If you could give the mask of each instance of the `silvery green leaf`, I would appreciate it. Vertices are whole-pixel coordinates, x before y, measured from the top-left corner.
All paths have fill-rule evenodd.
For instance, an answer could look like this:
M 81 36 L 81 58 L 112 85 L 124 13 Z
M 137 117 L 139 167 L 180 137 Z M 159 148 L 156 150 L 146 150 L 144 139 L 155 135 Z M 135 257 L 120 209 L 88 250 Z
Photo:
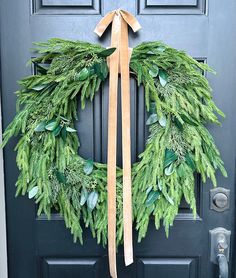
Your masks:
M 105 57 L 105 58 L 111 55 L 116 49 L 115 47 L 112 47 L 108 48 L 104 50 L 100 51 L 102 52 L 97 53 L 98 57 Z
M 172 162 L 176 161 L 178 157 L 177 156 L 173 150 L 167 149 L 165 151 L 164 167 L 165 168 L 171 164 Z
M 48 84 L 39 84 L 41 85 L 37 85 L 32 88 L 32 89 L 36 91 L 40 91 L 48 86 Z
M 28 193 L 28 198 L 31 199 L 37 195 L 38 191 L 38 186 L 36 186 L 32 188 Z
M 78 132 L 76 130 L 70 127 L 66 127 L 66 131 L 69 132 Z
M 159 73 L 159 69 L 157 65 L 153 65 L 151 69 L 149 71 L 149 75 L 153 77 L 157 77 L 158 73 Z
M 181 164 L 180 164 L 177 169 L 177 173 L 180 178 L 185 176 L 186 173 L 185 172 L 184 166 Z
M 88 69 L 86 68 L 87 67 L 83 68 L 80 72 L 75 75 L 75 80 L 82 81 L 86 80 L 88 77 L 90 73 Z
M 47 130 L 52 131 L 57 127 L 58 123 L 55 121 L 53 121 L 49 123 L 45 126 L 46 131 Z
M 67 180 L 65 175 L 63 175 L 65 174 L 61 172 L 57 170 L 56 169 L 56 174 L 57 180 L 61 183 L 66 184 Z
M 167 122 L 166 116 L 162 116 L 159 120 L 159 124 L 163 127 L 167 126 L 166 125 L 166 121 Z
M 80 205 L 82 206 L 86 203 L 88 196 L 88 192 L 86 188 L 82 188 L 80 201 Z
M 155 49 L 160 52 L 164 52 L 166 48 L 164 46 L 160 46 Z
M 188 152 L 185 156 L 185 159 L 188 166 L 194 171 L 196 168 L 194 160 L 193 161 L 192 154 L 191 156 Z
M 95 207 L 97 203 L 98 199 L 98 193 L 95 191 L 91 191 L 93 192 L 89 193 L 87 200 L 87 204 L 88 210 L 92 211 Z
M 157 114 L 151 114 L 147 120 L 146 123 L 146 125 L 151 125 L 157 122 L 158 121 L 158 117 Z
M 183 126 L 179 120 L 175 117 L 174 120 L 174 122 L 178 129 L 182 132 L 183 130 Z
M 60 133 L 63 127 L 60 125 L 59 125 L 52 131 L 54 135 L 54 136 L 58 136 Z
M 146 191 L 147 196 L 148 195 L 152 189 L 153 187 L 154 186 L 149 186 Z
M 85 165 L 84 166 L 83 171 L 84 169 L 84 173 L 87 175 L 90 175 L 92 173 L 93 169 L 93 161 L 91 160 L 87 160 Z
M 60 116 L 61 119 L 67 122 L 71 121 L 66 118 L 62 116 Z
M 156 114 L 156 103 L 155 102 L 151 102 L 150 105 L 149 112 L 152 114 Z
M 61 131 L 61 136 L 64 142 L 66 142 L 67 134 L 66 127 L 64 126 Z
M 175 165 L 171 164 L 166 168 L 165 169 L 165 175 L 169 176 L 170 175 L 174 172 L 174 166 Z
M 44 122 L 42 122 L 38 124 L 34 130 L 36 132 L 41 132 L 45 131 L 45 129 L 46 123 Z
M 159 70 L 159 79 L 162 86 L 162 87 L 166 87 L 165 86 L 167 82 L 168 77 L 166 72 L 163 70 Z
M 160 181 L 159 180 L 157 185 L 159 190 L 162 191 L 162 185 Z
M 160 194 L 160 192 L 158 191 L 151 191 L 148 195 L 145 203 L 146 205 L 146 207 L 148 207 L 152 205 L 158 198 L 159 200 Z

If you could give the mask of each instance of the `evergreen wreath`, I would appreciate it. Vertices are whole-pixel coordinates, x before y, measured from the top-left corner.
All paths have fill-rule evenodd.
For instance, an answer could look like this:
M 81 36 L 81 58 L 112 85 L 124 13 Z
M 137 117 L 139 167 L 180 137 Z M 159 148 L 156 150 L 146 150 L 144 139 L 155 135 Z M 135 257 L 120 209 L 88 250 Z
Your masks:
M 77 104 L 79 96 L 83 109 L 88 99 L 92 101 L 109 72 L 106 59 L 114 50 L 85 42 L 64 40 L 55 38 L 43 43 L 36 43 L 38 57 L 31 60 L 37 67 L 37 74 L 29 76 L 19 81 L 21 87 L 17 94 L 17 114 L 4 133 L 2 146 L 5 146 L 9 139 L 20 134 L 20 138 L 16 147 L 17 155 L 16 161 L 20 172 L 16 186 L 16 195 L 28 193 L 29 198 L 34 198 L 38 206 L 38 215 L 44 213 L 50 218 L 51 209 L 55 208 L 64 218 L 66 227 L 70 228 L 75 240 L 82 242 L 83 223 L 91 229 L 92 235 L 97 238 L 97 242 L 107 244 L 107 165 L 88 160 L 78 155 L 79 141 L 73 122 L 77 120 Z M 130 69 L 138 84 L 144 86 L 146 109 L 149 114 L 147 123 L 150 132 L 144 152 L 139 155 L 140 160 L 132 166 L 133 220 L 139 235 L 138 241 L 145 237 L 151 214 L 154 218 L 157 230 L 162 219 L 167 235 L 178 211 L 183 196 L 196 216 L 195 185 L 195 173 L 200 174 L 204 183 L 208 176 L 216 187 L 215 170 L 220 169 L 223 175 L 227 176 L 218 150 L 210 134 L 204 126 L 207 123 L 221 124 L 215 114 L 224 115 L 214 104 L 210 87 L 202 72 L 207 71 L 213 72 L 206 64 L 198 62 L 183 52 L 170 47 L 160 42 L 147 42 L 139 45 L 133 49 L 130 65 Z M 122 170 L 117 167 L 117 245 L 123 242 L 122 187 Z

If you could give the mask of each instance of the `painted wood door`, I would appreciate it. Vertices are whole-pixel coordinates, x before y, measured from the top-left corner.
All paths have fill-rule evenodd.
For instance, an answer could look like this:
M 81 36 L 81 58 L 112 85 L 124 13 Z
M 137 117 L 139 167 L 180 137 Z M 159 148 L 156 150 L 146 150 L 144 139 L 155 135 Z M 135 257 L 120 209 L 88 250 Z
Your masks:
M 156 232 L 153 223 L 149 226 L 147 237 L 140 243 L 135 245 L 135 263 L 128 267 L 124 267 L 122 248 L 120 248 L 118 256 L 118 278 L 152 278 L 156 277 L 175 278 L 217 277 L 217 267 L 210 262 L 209 230 L 221 226 L 231 231 L 230 278 L 234 273 L 233 261 L 234 251 L 234 220 L 235 202 L 234 193 L 236 129 L 235 121 L 236 87 L 236 53 L 235 49 L 236 33 L 236 0 L 221 1 L 217 0 L 119 0 L 115 1 L 97 0 L 1 0 L 1 74 L 3 123 L 4 129 L 14 116 L 16 96 L 12 93 L 17 90 L 16 80 L 32 73 L 32 69 L 25 66 L 32 54 L 29 49 L 34 41 L 44 41 L 53 37 L 99 42 L 105 46 L 109 45 L 109 31 L 100 41 L 93 32 L 94 27 L 104 14 L 111 10 L 122 8 L 136 15 L 143 29 L 136 34 L 130 33 L 130 45 L 134 46 L 144 41 L 161 40 L 176 48 L 186 50 L 196 59 L 208 63 L 218 72 L 217 76 L 209 75 L 209 80 L 214 92 L 214 98 L 219 107 L 226 113 L 227 118 L 223 122 L 222 127 L 209 127 L 215 138 L 223 157 L 229 176 L 227 180 L 218 174 L 219 185 L 230 190 L 230 209 L 220 213 L 210 209 L 210 191 L 212 184 L 208 181 L 204 186 L 199 178 L 196 182 L 196 194 L 198 210 L 198 216 L 195 222 L 187 205 L 183 202 L 173 227 L 167 240 L 163 228 Z M 96 244 L 89 231 L 85 231 L 83 247 L 72 242 L 72 238 L 59 215 L 54 213 L 50 222 L 44 216 L 36 217 L 36 206 L 25 197 L 15 198 L 15 184 L 18 173 L 15 161 L 15 154 L 13 150 L 17 140 L 15 139 L 4 149 L 8 249 L 8 258 L 9 278 L 73 278 L 86 277 L 102 278 L 109 277 L 107 251 Z M 94 102 L 83 111 L 79 111 L 80 119 L 77 127 L 79 131 L 81 144 L 80 153 L 85 157 L 104 162 L 106 161 L 107 132 L 107 83 L 96 97 Z M 131 83 L 132 117 L 132 159 L 137 161 L 137 155 L 143 150 L 146 138 L 144 101 L 143 92 L 132 79 Z M 118 163 L 121 164 L 121 138 L 118 137 Z

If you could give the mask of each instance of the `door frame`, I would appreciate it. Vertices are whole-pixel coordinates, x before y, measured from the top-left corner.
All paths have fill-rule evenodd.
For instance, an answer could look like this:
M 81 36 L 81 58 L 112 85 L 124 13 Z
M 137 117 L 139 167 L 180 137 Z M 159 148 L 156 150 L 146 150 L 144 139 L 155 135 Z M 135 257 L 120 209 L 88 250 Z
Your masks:
M 9 277 L 8 276 L 7 253 L 7 245 L 6 224 L 6 215 L 5 194 L 5 189 L 4 176 L 3 155 L 3 151 L 0 147 L 0 252 L 1 256 L 0 265 L 0 277 L 5 278 Z M 0 101 L 0 141 L 2 141 L 2 107 L 1 98 Z

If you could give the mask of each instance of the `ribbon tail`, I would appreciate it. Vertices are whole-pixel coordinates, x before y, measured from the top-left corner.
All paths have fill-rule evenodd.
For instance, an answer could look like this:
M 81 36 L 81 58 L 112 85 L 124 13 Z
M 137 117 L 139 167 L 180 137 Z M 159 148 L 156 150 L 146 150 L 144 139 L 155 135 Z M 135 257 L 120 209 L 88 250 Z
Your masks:
M 109 100 L 108 123 L 108 151 L 107 155 L 108 157 L 107 162 L 108 166 L 107 179 L 108 201 L 108 244 L 109 264 L 110 274 L 113 278 L 117 278 L 116 257 L 116 164 L 117 124 L 117 101 L 118 79 L 119 53 L 120 20 L 119 16 L 115 16 L 112 25 L 112 31 L 111 46 L 117 48 L 115 52 L 110 56 L 110 65 L 109 88 Z
M 133 255 L 132 214 L 132 197 L 131 174 L 131 147 L 130 124 L 130 88 L 129 65 L 129 58 L 128 35 L 128 26 L 125 20 L 122 17 L 121 24 L 120 51 L 120 61 L 121 83 L 121 89 L 122 121 L 122 139 L 123 173 L 123 210 L 124 232 L 124 246 L 125 266 L 129 265 L 133 263 Z

